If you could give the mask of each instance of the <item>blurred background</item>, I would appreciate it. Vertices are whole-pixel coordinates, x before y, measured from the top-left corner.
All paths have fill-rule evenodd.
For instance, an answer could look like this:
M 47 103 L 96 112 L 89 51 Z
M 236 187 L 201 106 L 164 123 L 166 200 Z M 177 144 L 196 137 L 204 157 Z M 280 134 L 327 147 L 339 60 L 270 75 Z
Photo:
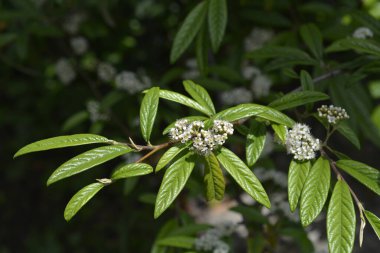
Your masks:
M 253 169 L 264 184 L 274 205 L 273 209 L 265 210 L 251 201 L 233 184 L 227 185 L 227 198 L 216 211 L 211 210 L 201 195 L 202 188 L 196 175 L 187 185 L 186 192 L 180 197 L 177 211 L 170 211 L 157 220 L 153 220 L 154 200 L 162 175 L 153 175 L 116 184 L 100 193 L 68 224 L 63 217 L 63 209 L 73 194 L 96 178 L 106 177 L 116 165 L 136 161 L 138 156 L 129 155 L 48 187 L 45 180 L 63 162 L 88 148 L 76 147 L 32 154 L 12 160 L 14 153 L 23 146 L 34 141 L 59 135 L 90 132 L 126 142 L 130 136 L 136 143 L 143 143 L 139 127 L 139 107 L 142 97 L 141 91 L 153 85 L 183 93 L 182 80 L 191 79 L 209 89 L 218 110 L 240 103 L 251 102 L 266 104 L 285 93 L 300 86 L 297 73 L 305 69 L 314 77 L 320 76 L 325 70 L 294 64 L 282 64 L 247 57 L 248 53 L 268 44 L 294 46 L 306 51 L 298 32 L 300 25 L 310 22 L 316 24 L 321 31 L 325 47 L 335 40 L 353 35 L 357 28 L 368 27 L 369 20 L 380 18 L 380 3 L 375 0 L 298 1 L 294 0 L 258 1 L 251 0 L 228 1 L 228 21 L 226 33 L 220 50 L 216 53 L 209 52 L 207 72 L 199 69 L 195 55 L 196 48 L 192 46 L 176 63 L 170 65 L 169 56 L 173 39 L 185 17 L 199 1 L 143 0 L 81 0 L 0 0 L 0 160 L 0 252 L 149 252 L 157 234 L 163 226 L 175 216 L 185 216 L 187 220 L 205 222 L 215 216 L 226 217 L 232 213 L 222 211 L 233 207 L 245 222 L 250 239 L 248 245 L 261 245 L 263 241 L 269 243 L 255 251 L 253 246 L 248 246 L 251 252 L 326 252 L 325 217 L 321 216 L 316 224 L 304 231 L 299 225 L 297 215 L 290 213 L 287 202 L 287 168 L 290 158 L 270 135 L 262 157 Z M 342 75 L 322 81 L 318 87 L 331 95 L 335 103 L 349 108 L 351 126 L 358 134 L 361 144 L 360 151 L 339 135 L 332 139 L 332 146 L 353 158 L 379 169 L 380 125 L 380 67 L 373 64 L 371 72 L 355 72 L 356 65 Z M 195 113 L 179 105 L 162 101 L 160 105 L 157 122 L 151 139 L 157 144 L 168 140 L 162 133 L 165 127 L 176 119 Z M 368 210 L 380 215 L 379 198 L 353 180 L 349 180 Z M 354 252 L 377 252 L 379 241 L 371 228 L 367 225 L 363 247 L 359 249 L 357 236 Z M 326 56 L 326 66 L 338 66 L 360 59 L 354 51 Z M 236 136 L 228 144 L 238 153 L 244 156 L 244 138 Z M 317 121 L 310 120 L 315 136 L 323 136 L 323 129 Z M 373 38 L 379 40 L 380 22 L 372 23 Z M 355 82 L 349 89 L 340 87 L 334 89 L 332 84 L 349 82 Z M 237 246 L 235 252 L 247 252 L 245 247 L 239 251 Z M 154 165 L 158 157 L 152 157 L 151 161 Z M 241 238 L 234 239 L 235 244 L 239 244 Z

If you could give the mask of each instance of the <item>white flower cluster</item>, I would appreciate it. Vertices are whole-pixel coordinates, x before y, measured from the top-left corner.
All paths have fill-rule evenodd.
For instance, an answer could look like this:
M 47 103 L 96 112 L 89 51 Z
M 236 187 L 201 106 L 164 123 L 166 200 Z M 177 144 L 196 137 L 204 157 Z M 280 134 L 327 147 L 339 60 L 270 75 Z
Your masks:
M 195 241 L 195 246 L 196 250 L 203 251 L 211 251 L 214 253 L 228 253 L 230 250 L 230 246 L 220 239 L 225 236 L 230 236 L 236 229 L 235 225 L 233 224 L 230 226 L 221 226 L 209 229 L 203 234 L 198 238 Z
M 294 155 L 294 159 L 299 160 L 309 160 L 315 158 L 315 152 L 320 149 L 320 141 L 311 135 L 309 126 L 304 124 L 296 123 L 291 130 L 287 130 L 286 137 L 286 146 L 289 153 Z
M 76 74 L 73 67 L 68 59 L 64 58 L 62 58 L 58 60 L 55 65 L 55 71 L 58 78 L 62 83 L 66 85 L 71 83 L 76 77 Z
M 181 120 L 177 120 L 173 128 L 171 128 L 169 133 L 171 140 L 179 142 L 184 143 L 192 141 L 192 148 L 198 153 L 202 155 L 207 155 L 211 153 L 215 148 L 224 144 L 228 137 L 228 135 L 232 135 L 234 131 L 232 123 L 222 120 L 214 120 L 212 128 L 208 130 L 204 129 L 204 122 L 198 121 L 189 122 L 185 119 Z
M 237 88 L 223 92 L 221 93 L 220 98 L 224 105 L 232 105 L 244 103 L 248 103 L 252 101 L 252 93 L 247 89 L 243 87 L 239 87 L 241 88 Z
M 331 105 L 330 106 L 324 105 L 321 106 L 321 107 L 317 109 L 318 111 L 318 116 L 322 118 L 326 118 L 330 124 L 336 124 L 341 120 L 347 119 L 350 117 L 349 116 L 344 108 L 339 107 Z
M 245 79 L 251 80 L 251 92 L 252 90 L 254 98 L 259 98 L 264 97 L 268 95 L 271 87 L 272 86 L 272 82 L 270 78 L 261 72 L 258 68 L 251 66 L 247 66 L 247 64 L 243 64 L 246 66 L 243 66 L 242 70 L 242 74 Z
M 104 121 L 109 119 L 109 116 L 105 113 L 101 112 L 99 102 L 93 100 L 89 100 L 91 101 L 88 101 L 86 106 L 90 117 L 90 119 L 93 123 L 94 122 L 101 120 L 103 120 Z
M 373 33 L 369 28 L 365 27 L 361 27 L 357 28 L 353 33 L 352 36 L 355 38 L 364 39 L 368 38 L 372 38 L 373 37 Z
M 79 30 L 80 26 L 82 23 L 86 18 L 86 16 L 82 13 L 73 13 L 66 18 L 63 24 L 63 28 L 67 33 L 72 34 L 76 34 Z
M 151 81 L 148 76 L 144 75 L 140 78 L 134 73 L 129 71 L 123 71 L 116 75 L 115 80 L 115 84 L 118 89 L 124 90 L 128 92 L 130 94 L 135 94 L 151 86 Z
M 259 28 L 254 28 L 244 42 L 244 47 L 247 52 L 252 51 L 256 49 L 260 48 L 273 37 L 274 34 L 273 31 L 265 29 Z
M 99 63 L 97 68 L 97 72 L 99 79 L 100 79 L 105 82 L 110 82 L 114 77 L 116 73 L 116 71 L 114 67 L 110 64 L 105 62 L 100 62 L 102 63 Z
M 86 39 L 82 36 L 78 36 L 70 39 L 70 44 L 75 54 L 80 55 L 84 54 L 87 51 L 88 47 L 88 43 Z
M 184 73 L 183 71 L 182 78 L 185 79 L 194 79 L 199 77 L 200 75 L 200 73 L 198 69 L 198 65 L 196 59 L 192 58 L 188 60 L 187 60 L 185 64 L 187 68 L 187 69 Z

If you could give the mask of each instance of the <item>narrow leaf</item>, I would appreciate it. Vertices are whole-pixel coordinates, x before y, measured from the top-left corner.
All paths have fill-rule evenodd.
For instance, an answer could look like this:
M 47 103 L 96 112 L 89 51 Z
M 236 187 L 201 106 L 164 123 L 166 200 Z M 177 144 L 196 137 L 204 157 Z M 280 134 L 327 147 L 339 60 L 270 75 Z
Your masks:
M 274 131 L 276 135 L 275 135 L 282 144 L 285 144 L 286 140 L 287 127 L 283 125 L 273 124 L 272 123 L 272 128 Z
M 77 126 L 88 119 L 89 118 L 89 114 L 87 111 L 83 110 L 83 111 L 78 112 L 69 117 L 64 123 L 62 129 L 63 132 L 65 132 L 69 131 Z
M 204 21 L 207 9 L 207 5 L 206 2 L 201 2 L 188 14 L 180 28 L 175 37 L 171 51 L 170 58 L 171 63 L 174 63 L 183 53 L 189 46 L 195 37 L 202 25 Z
M 301 26 L 300 31 L 301 36 L 303 40 L 308 47 L 312 54 L 318 59 L 322 59 L 323 52 L 322 37 L 321 33 L 319 29 L 316 25 L 312 24 L 306 24 Z
M 213 115 L 210 113 L 208 109 L 201 105 L 197 102 L 179 93 L 167 90 L 160 90 L 160 94 L 159 92 L 161 98 L 169 100 L 177 103 L 182 104 L 189 107 L 201 112 L 209 116 Z
M 193 153 L 188 153 L 179 159 L 169 167 L 166 171 L 164 176 L 159 190 L 157 196 L 155 205 L 154 218 L 158 218 L 170 205 L 178 195 L 181 191 L 185 185 L 193 169 L 195 164 L 193 158 Z
M 145 141 L 149 143 L 151 134 L 156 116 L 159 102 L 159 98 L 160 90 L 158 87 L 153 87 L 146 93 L 142 102 L 140 110 L 140 125 L 142 134 L 145 140 Z
M 264 148 L 266 137 L 266 129 L 265 124 L 257 122 L 253 122 L 251 126 L 250 127 L 248 135 L 247 133 L 246 146 L 246 157 L 248 166 L 252 166 L 258 159 L 260 155 Z
M 222 42 L 226 27 L 227 23 L 227 5 L 226 0 L 210 0 L 209 2 L 208 17 L 209 33 L 210 33 L 211 44 L 214 52 L 216 52 L 220 46 L 221 42 Z
M 356 216 L 353 202 L 348 185 L 342 180 L 338 180 L 334 188 L 330 201 L 328 208 L 327 215 L 327 235 L 329 247 L 329 252 L 335 252 L 348 253 L 352 252 L 355 236 Z
M 314 164 L 311 169 L 308 175 L 302 191 L 300 203 L 300 214 L 301 222 L 303 226 L 308 226 L 318 215 L 321 211 L 326 201 L 330 184 L 330 176 L 331 178 L 329 161 L 321 156 Z
M 310 161 L 306 161 L 300 162 L 301 161 L 292 160 L 289 167 L 288 178 L 288 195 L 290 208 L 292 212 L 294 212 L 297 206 L 299 198 L 300 198 L 304 185 L 309 172 L 311 165 Z
M 98 191 L 102 189 L 105 185 L 101 183 L 95 183 L 88 185 L 76 193 L 71 199 L 67 205 L 64 212 L 64 217 L 66 221 L 67 221 L 71 220 L 74 215 L 95 195 Z
M 301 85 L 304 91 L 313 91 L 314 89 L 314 84 L 312 79 L 310 75 L 307 71 L 303 70 L 302 70 L 300 74 Z
M 223 173 L 219 165 L 219 163 L 217 159 L 213 153 L 209 154 L 211 155 L 205 157 L 205 171 L 204 182 L 206 186 L 206 197 L 208 201 L 214 200 L 218 200 L 219 201 L 223 199 L 225 190 L 225 183 Z
M 188 249 L 192 249 L 193 246 L 195 242 L 195 238 L 187 236 L 171 236 L 159 240 L 158 239 L 157 244 L 161 246 L 165 246 L 181 248 Z
M 242 188 L 245 191 L 254 199 L 268 208 L 270 208 L 270 202 L 266 192 L 260 182 L 251 170 L 245 165 L 243 161 L 231 151 L 227 149 L 222 147 L 220 151 L 217 155 L 217 158 L 221 164 L 234 179 Z
M 102 136 L 91 134 L 74 134 L 76 135 L 71 135 L 55 137 L 42 140 L 32 143 L 20 149 L 14 156 L 15 157 L 25 154 L 33 152 L 53 149 L 67 147 L 97 143 L 112 143 L 113 141 L 106 138 Z
M 365 210 L 364 213 L 371 226 L 375 232 L 379 239 L 380 239 L 380 219 L 374 214 L 369 211 Z
M 128 164 L 117 169 L 112 173 L 111 179 L 114 180 L 125 178 L 133 177 L 136 176 L 140 176 L 149 174 L 153 172 L 153 168 L 148 164 L 142 163 L 131 163 L 133 164 Z
M 107 161 L 132 151 L 132 149 L 127 146 L 123 145 L 110 145 L 96 148 L 83 153 L 71 159 L 64 163 L 52 173 L 47 182 L 47 186 L 48 185 L 60 180 L 82 172 Z
M 158 172 L 174 159 L 179 153 L 186 149 L 187 149 L 188 146 L 179 147 L 177 146 L 173 146 L 164 153 L 161 157 L 158 163 L 157 163 L 155 171 Z
M 336 162 L 337 166 L 356 179 L 371 190 L 379 195 L 380 195 L 380 171 L 365 164 L 352 160 L 340 160 Z
M 215 110 L 214 105 L 211 98 L 206 90 L 201 86 L 197 84 L 196 84 L 190 80 L 185 80 L 183 83 L 185 90 L 190 94 L 193 99 L 205 108 L 206 108 L 211 115 L 215 114 Z
M 204 25 L 203 25 L 197 36 L 196 41 L 195 50 L 196 48 L 196 57 L 198 70 L 199 70 L 201 75 L 204 75 L 208 69 L 208 43 L 206 26 Z
M 356 134 L 350 126 L 344 122 L 340 122 L 337 127 L 338 132 L 342 134 L 348 140 L 358 149 L 360 149 L 360 143 L 359 139 Z
M 298 92 L 291 92 L 272 102 L 267 106 L 269 106 L 275 109 L 279 110 L 283 110 L 292 108 L 296 107 L 310 103 L 319 101 L 329 99 L 328 95 L 321 92 L 313 91 L 302 91 Z
M 336 41 L 326 49 L 326 52 L 331 52 L 344 51 L 352 49 L 352 50 L 356 50 L 360 53 L 365 53 L 376 56 L 380 57 L 380 46 L 379 44 L 372 41 L 363 39 L 355 38 L 347 38 L 340 40 Z

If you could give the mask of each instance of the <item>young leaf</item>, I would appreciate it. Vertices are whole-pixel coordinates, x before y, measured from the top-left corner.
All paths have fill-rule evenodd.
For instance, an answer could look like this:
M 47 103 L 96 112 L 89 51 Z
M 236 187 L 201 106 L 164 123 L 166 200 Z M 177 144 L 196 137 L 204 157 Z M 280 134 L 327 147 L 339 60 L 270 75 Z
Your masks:
M 181 248 L 188 249 L 192 249 L 193 246 L 195 242 L 195 238 L 187 236 L 171 236 L 159 240 L 158 239 L 157 244 L 161 246 L 165 246 Z
M 189 107 L 199 111 L 211 117 L 212 113 L 210 113 L 208 109 L 201 105 L 197 102 L 179 93 L 167 90 L 163 90 L 161 89 L 159 94 L 161 98 L 169 100 L 177 103 L 182 104 Z
M 360 149 L 360 143 L 359 139 L 356 134 L 346 122 L 340 122 L 337 127 L 338 132 L 342 134 L 345 137 L 358 149 Z
M 157 87 L 153 87 L 146 93 L 142 101 L 141 107 L 140 110 L 140 125 L 142 134 L 146 142 L 150 143 L 150 137 L 153 127 L 154 122 L 156 117 L 159 101 L 159 94 L 160 89 Z
M 314 164 L 311 169 L 308 175 L 302 191 L 300 203 L 300 216 L 302 225 L 306 227 L 316 218 L 321 211 L 326 201 L 330 184 L 330 176 L 331 178 L 329 161 L 321 156 Z
M 218 201 L 222 200 L 224 196 L 225 186 L 224 176 L 220 167 L 217 159 L 213 153 L 209 154 L 211 155 L 205 157 L 205 171 L 204 180 L 206 187 L 206 197 L 208 201 L 214 200 L 218 200 Z
M 157 163 L 155 171 L 157 172 L 161 170 L 163 168 L 171 161 L 181 152 L 186 149 L 187 149 L 188 146 L 187 145 L 183 147 L 174 146 L 167 150 L 161 157 L 158 163 Z
M 153 172 L 153 168 L 148 164 L 142 163 L 131 163 L 133 164 L 128 164 L 119 168 L 112 173 L 111 179 L 114 180 L 126 178 L 131 177 L 140 176 L 149 174 Z
M 312 53 L 317 59 L 322 59 L 323 52 L 322 37 L 319 29 L 316 25 L 312 24 L 306 24 L 301 26 L 300 31 L 301 37 Z
M 286 140 L 287 127 L 283 125 L 275 124 L 271 124 L 272 128 L 274 131 L 278 140 L 280 140 L 282 144 L 285 144 Z
M 251 166 L 256 162 L 260 155 L 264 147 L 266 138 L 266 129 L 265 124 L 257 122 L 253 122 L 251 126 L 250 127 L 248 135 L 247 133 L 246 146 L 246 157 L 248 166 Z
M 310 161 L 305 161 L 301 162 L 301 161 L 292 160 L 289 167 L 288 178 L 288 195 L 290 208 L 292 212 L 294 212 L 297 206 L 299 198 L 300 198 L 304 185 L 309 172 L 311 165 Z
M 326 52 L 335 52 L 349 50 L 351 49 L 356 50 L 361 53 L 365 53 L 376 56 L 380 57 L 380 45 L 372 41 L 363 39 L 355 38 L 347 38 L 340 40 L 336 41 L 326 49 Z
M 189 46 L 195 37 L 202 25 L 204 21 L 207 10 L 207 6 L 206 2 L 201 2 L 188 14 L 180 28 L 174 39 L 173 45 L 171 51 L 170 58 L 170 62 L 173 63 L 178 59 Z
M 46 139 L 35 142 L 28 145 L 20 149 L 14 156 L 15 157 L 29 153 L 34 152 L 47 150 L 59 148 L 75 146 L 88 144 L 99 143 L 112 143 L 113 141 L 106 138 L 102 136 L 91 134 L 76 134 L 74 135 L 60 136 Z
M 245 191 L 254 199 L 268 208 L 270 208 L 270 202 L 266 192 L 260 182 L 250 169 L 245 165 L 243 161 L 231 151 L 223 147 L 222 147 L 220 151 L 217 155 L 217 158 L 221 164 L 234 179 L 242 188 Z
M 185 80 L 183 83 L 185 90 L 190 94 L 193 99 L 205 108 L 206 108 L 211 115 L 215 114 L 215 110 L 214 105 L 207 91 L 201 86 L 196 84 L 190 80 Z
M 299 92 L 291 92 L 272 102 L 267 106 L 269 106 L 277 110 L 283 110 L 296 107 L 310 103 L 314 102 L 328 99 L 330 97 L 326 94 L 321 92 L 313 91 L 301 91 Z
M 334 188 L 330 201 L 328 208 L 327 215 L 327 235 L 329 247 L 329 252 L 345 252 L 349 253 L 353 251 L 352 250 L 355 238 L 355 234 L 356 218 L 354 206 L 350 191 L 348 186 L 343 180 L 338 180 Z
M 64 163 L 52 173 L 47 182 L 47 185 L 49 185 L 60 180 L 82 172 L 91 168 L 97 165 L 101 164 L 118 156 L 128 153 L 133 150 L 127 146 L 123 145 L 110 145 L 96 148 L 83 153 L 71 159 Z
M 371 190 L 379 195 L 380 195 L 380 171 L 365 164 L 352 160 L 338 160 L 336 163 L 337 166 L 356 179 Z
M 155 205 L 154 218 L 158 218 L 170 205 L 178 195 L 181 191 L 185 185 L 195 165 L 193 153 L 190 152 L 179 159 L 169 167 L 166 171 L 164 176 L 159 190 L 157 196 Z
M 379 239 L 380 239 L 380 219 L 374 214 L 366 210 L 365 209 L 364 213 L 371 226 L 375 232 Z
M 227 23 L 227 5 L 226 0 L 210 0 L 209 2 L 208 15 L 208 21 L 211 44 L 214 52 L 216 52 L 218 49 L 223 39 Z
M 187 117 L 182 118 L 180 119 L 185 119 L 189 121 L 190 122 L 199 120 L 203 121 L 208 119 L 207 117 L 201 116 L 189 116 Z M 176 122 L 177 121 L 174 121 L 165 128 L 162 134 L 164 135 L 168 133 L 169 133 L 170 129 L 173 128 Z
M 76 193 L 71 199 L 67 205 L 64 212 L 64 217 L 66 221 L 67 221 L 71 220 L 74 215 L 95 195 L 98 191 L 102 189 L 105 185 L 101 183 L 95 183 L 88 185 Z

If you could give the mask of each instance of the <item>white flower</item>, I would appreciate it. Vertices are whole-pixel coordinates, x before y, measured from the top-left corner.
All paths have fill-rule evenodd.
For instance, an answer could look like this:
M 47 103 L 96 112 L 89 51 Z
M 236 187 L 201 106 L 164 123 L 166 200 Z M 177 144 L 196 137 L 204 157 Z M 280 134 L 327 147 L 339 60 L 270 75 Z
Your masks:
M 224 105 L 231 105 L 244 103 L 248 103 L 252 101 L 252 93 L 247 89 L 243 87 L 239 87 L 241 88 L 237 88 L 227 91 L 221 93 L 220 98 Z
M 55 71 L 57 75 L 59 80 L 64 84 L 66 84 L 66 85 L 70 83 L 76 78 L 76 74 L 69 60 L 65 58 L 62 58 L 58 60 L 55 66 Z
M 99 63 L 97 68 L 97 72 L 99 79 L 100 79 L 105 82 L 110 82 L 114 77 L 116 73 L 116 72 L 115 68 L 111 65 L 108 63 L 103 62 Z
M 295 160 L 310 160 L 315 158 L 315 152 L 320 149 L 320 141 L 312 136 L 310 132 L 310 128 L 304 124 L 296 123 L 291 130 L 287 130 L 286 139 L 285 143 L 289 154 L 293 154 Z
M 78 36 L 78 37 L 71 38 L 70 43 L 71 46 L 75 54 L 80 55 L 84 54 L 87 51 L 88 47 L 88 43 L 86 39 L 82 36 Z
M 364 39 L 368 38 L 372 38 L 373 37 L 373 33 L 369 28 L 365 27 L 361 27 L 357 28 L 353 33 L 352 36 L 355 38 Z
M 335 106 L 331 105 L 330 106 L 324 105 L 321 106 L 321 107 L 317 109 L 318 111 L 318 116 L 322 118 L 326 118 L 330 124 L 335 124 L 342 120 L 350 118 L 349 117 L 349 116 L 346 111 L 346 110 L 340 107 Z
M 263 45 L 273 37 L 273 33 L 272 31 L 260 28 L 254 28 L 246 39 L 245 38 L 244 45 L 245 51 L 249 52 L 262 47 Z
M 194 58 L 187 60 L 185 64 L 188 69 L 182 74 L 182 78 L 185 79 L 194 79 L 198 77 L 199 77 L 200 73 L 198 69 L 197 63 L 196 59 L 192 59 Z
M 99 102 L 98 102 L 94 100 L 90 100 L 91 101 L 88 101 L 86 106 L 90 117 L 90 119 L 93 123 L 94 122 L 102 120 L 103 121 L 108 120 L 108 118 L 109 118 L 107 114 L 101 112 Z
M 252 66 L 244 66 L 242 69 L 242 74 L 245 79 L 250 79 L 254 77 L 255 76 L 261 75 L 261 71 L 257 68 Z
M 85 15 L 82 13 L 75 13 L 73 14 L 72 14 L 66 18 L 63 24 L 63 28 L 67 33 L 72 34 L 76 34 L 78 31 L 81 24 L 85 19 Z
M 115 84 L 117 88 L 127 91 L 130 94 L 135 94 L 151 86 L 151 82 L 148 76 L 143 76 L 140 80 L 135 73 L 128 71 L 121 71 L 115 78 Z
M 269 94 L 270 88 L 272 84 L 272 82 L 267 76 L 263 75 L 257 75 L 252 81 L 251 85 L 251 89 L 253 93 L 254 97 L 258 98 L 266 96 Z

